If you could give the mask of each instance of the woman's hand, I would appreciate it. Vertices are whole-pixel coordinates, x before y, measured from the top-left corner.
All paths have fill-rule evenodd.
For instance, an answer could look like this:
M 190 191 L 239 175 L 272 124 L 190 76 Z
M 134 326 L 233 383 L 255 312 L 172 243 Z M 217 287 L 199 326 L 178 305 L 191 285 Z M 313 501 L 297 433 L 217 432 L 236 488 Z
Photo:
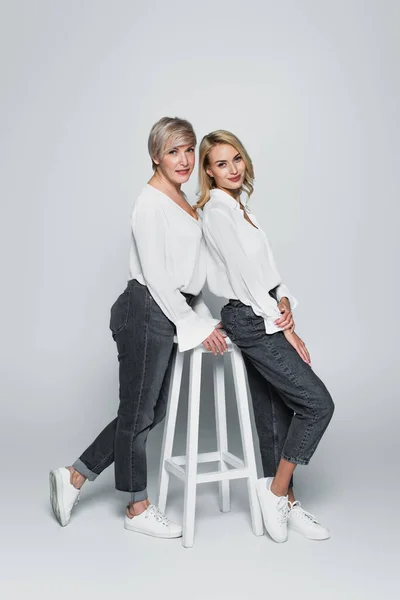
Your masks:
M 294 348 L 298 353 L 305 363 L 311 366 L 311 362 L 310 355 L 304 343 L 299 336 L 295 333 L 291 333 L 291 332 L 287 330 L 283 332 L 286 339 Z
M 275 321 L 275 324 L 282 329 L 286 331 L 287 330 L 293 333 L 294 329 L 295 329 L 295 325 L 292 314 L 289 301 L 285 296 L 278 304 L 278 308 L 282 314 L 280 318 Z
M 226 334 L 219 331 L 219 329 L 222 329 L 222 324 L 220 321 L 216 326 L 213 332 L 203 341 L 203 345 L 207 351 L 212 351 L 215 356 L 219 353 L 222 355 L 228 348 L 225 340 Z

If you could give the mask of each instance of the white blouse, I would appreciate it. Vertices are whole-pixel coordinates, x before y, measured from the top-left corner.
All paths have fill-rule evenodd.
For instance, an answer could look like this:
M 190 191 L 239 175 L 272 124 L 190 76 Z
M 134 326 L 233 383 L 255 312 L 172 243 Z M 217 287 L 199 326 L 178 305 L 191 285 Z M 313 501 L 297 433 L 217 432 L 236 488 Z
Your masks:
M 207 262 L 207 281 L 210 292 L 228 299 L 238 299 L 246 305 L 251 306 L 255 314 L 264 318 L 266 333 L 271 334 L 281 330 L 273 321 L 281 316 L 276 300 L 269 295 L 269 291 L 278 286 L 276 291 L 278 300 L 286 296 L 289 300 L 292 310 L 298 303 L 281 281 L 267 236 L 260 227 L 254 214 L 245 208 L 250 219 L 256 227 L 247 221 L 238 201 L 220 189 L 212 189 L 210 198 L 203 210 L 203 231 L 209 250 Z
M 201 214 L 198 222 L 164 193 L 147 184 L 133 205 L 131 221 L 132 230 L 130 256 L 130 267 L 131 277 L 140 283 L 147 286 L 151 295 L 164 313 L 176 326 L 178 345 L 180 352 L 195 347 L 204 341 L 212 332 L 219 321 L 213 318 L 201 295 L 201 291 L 206 279 L 206 246 L 202 235 Z M 181 292 L 185 292 L 197 296 L 190 308 Z

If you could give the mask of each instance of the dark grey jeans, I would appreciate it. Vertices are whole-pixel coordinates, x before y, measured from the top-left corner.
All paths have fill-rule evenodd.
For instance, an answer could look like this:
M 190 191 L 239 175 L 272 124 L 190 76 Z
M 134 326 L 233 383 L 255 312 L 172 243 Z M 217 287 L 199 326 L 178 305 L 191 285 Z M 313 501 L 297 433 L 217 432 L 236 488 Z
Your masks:
M 117 345 L 119 366 L 119 401 L 118 415 L 100 434 L 73 465 L 75 469 L 90 480 L 94 480 L 102 471 L 114 462 L 115 466 L 115 485 L 118 490 L 131 492 L 131 501 L 137 501 L 147 499 L 147 476 L 146 443 L 149 431 L 165 417 L 173 362 L 175 326 L 164 314 L 152 297 L 147 287 L 134 280 L 129 280 L 127 287 L 111 308 L 110 328 Z M 190 294 L 183 294 L 190 305 L 194 297 Z
M 223 326 L 231 340 L 240 348 L 245 362 L 252 399 L 264 473 L 265 477 L 274 476 L 281 457 L 295 464 L 307 465 L 330 421 L 334 411 L 334 404 L 328 390 L 309 365 L 304 362 L 296 351 L 286 339 L 283 333 L 266 334 L 263 318 L 256 316 L 252 308 L 237 300 L 231 300 L 222 308 L 221 319 Z

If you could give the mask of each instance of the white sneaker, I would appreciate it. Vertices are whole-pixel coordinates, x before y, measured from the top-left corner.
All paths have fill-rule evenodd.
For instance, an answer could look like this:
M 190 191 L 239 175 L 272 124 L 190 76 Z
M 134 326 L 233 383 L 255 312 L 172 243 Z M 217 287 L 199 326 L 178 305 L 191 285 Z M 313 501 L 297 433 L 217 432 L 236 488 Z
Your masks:
M 257 481 L 256 486 L 258 496 L 265 526 L 267 531 L 274 541 L 279 542 L 285 542 L 288 536 L 287 529 L 287 522 L 289 510 L 288 501 L 288 496 L 278 497 L 270 491 L 270 486 L 274 478 L 270 477 L 268 478 L 262 478 Z
M 70 471 L 64 467 L 50 470 L 49 480 L 50 486 L 50 499 L 52 508 L 55 516 L 62 527 L 66 526 L 69 522 L 73 508 L 79 501 L 80 490 L 74 487 L 70 482 Z
M 298 532 L 308 539 L 319 540 L 327 539 L 331 537 L 331 532 L 326 528 L 320 524 L 312 514 L 306 511 L 301 506 L 301 504 L 298 500 L 293 503 L 289 502 L 289 508 L 288 527 Z
M 152 504 L 150 504 L 145 511 L 138 515 L 130 518 L 126 515 L 124 525 L 125 529 L 155 537 L 162 538 L 177 538 L 182 536 L 182 527 L 169 519 L 163 514 L 159 508 Z

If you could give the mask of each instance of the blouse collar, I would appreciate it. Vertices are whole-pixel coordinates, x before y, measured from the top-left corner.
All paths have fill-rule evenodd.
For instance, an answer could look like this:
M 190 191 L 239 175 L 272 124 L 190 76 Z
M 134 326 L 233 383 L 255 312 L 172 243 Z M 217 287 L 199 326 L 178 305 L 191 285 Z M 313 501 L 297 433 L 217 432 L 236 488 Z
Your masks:
M 234 210 L 240 209 L 239 202 L 228 193 L 218 188 L 214 188 L 210 190 L 210 200 L 214 198 L 218 199 L 227 205 Z M 251 212 L 250 211 L 247 205 L 248 201 L 245 194 L 246 202 L 241 202 L 242 205 L 247 212 Z
M 226 192 L 218 188 L 214 188 L 210 190 L 210 199 L 217 198 L 221 201 L 228 205 L 231 208 L 235 210 L 240 209 L 239 204 L 239 202 L 229 194 Z

